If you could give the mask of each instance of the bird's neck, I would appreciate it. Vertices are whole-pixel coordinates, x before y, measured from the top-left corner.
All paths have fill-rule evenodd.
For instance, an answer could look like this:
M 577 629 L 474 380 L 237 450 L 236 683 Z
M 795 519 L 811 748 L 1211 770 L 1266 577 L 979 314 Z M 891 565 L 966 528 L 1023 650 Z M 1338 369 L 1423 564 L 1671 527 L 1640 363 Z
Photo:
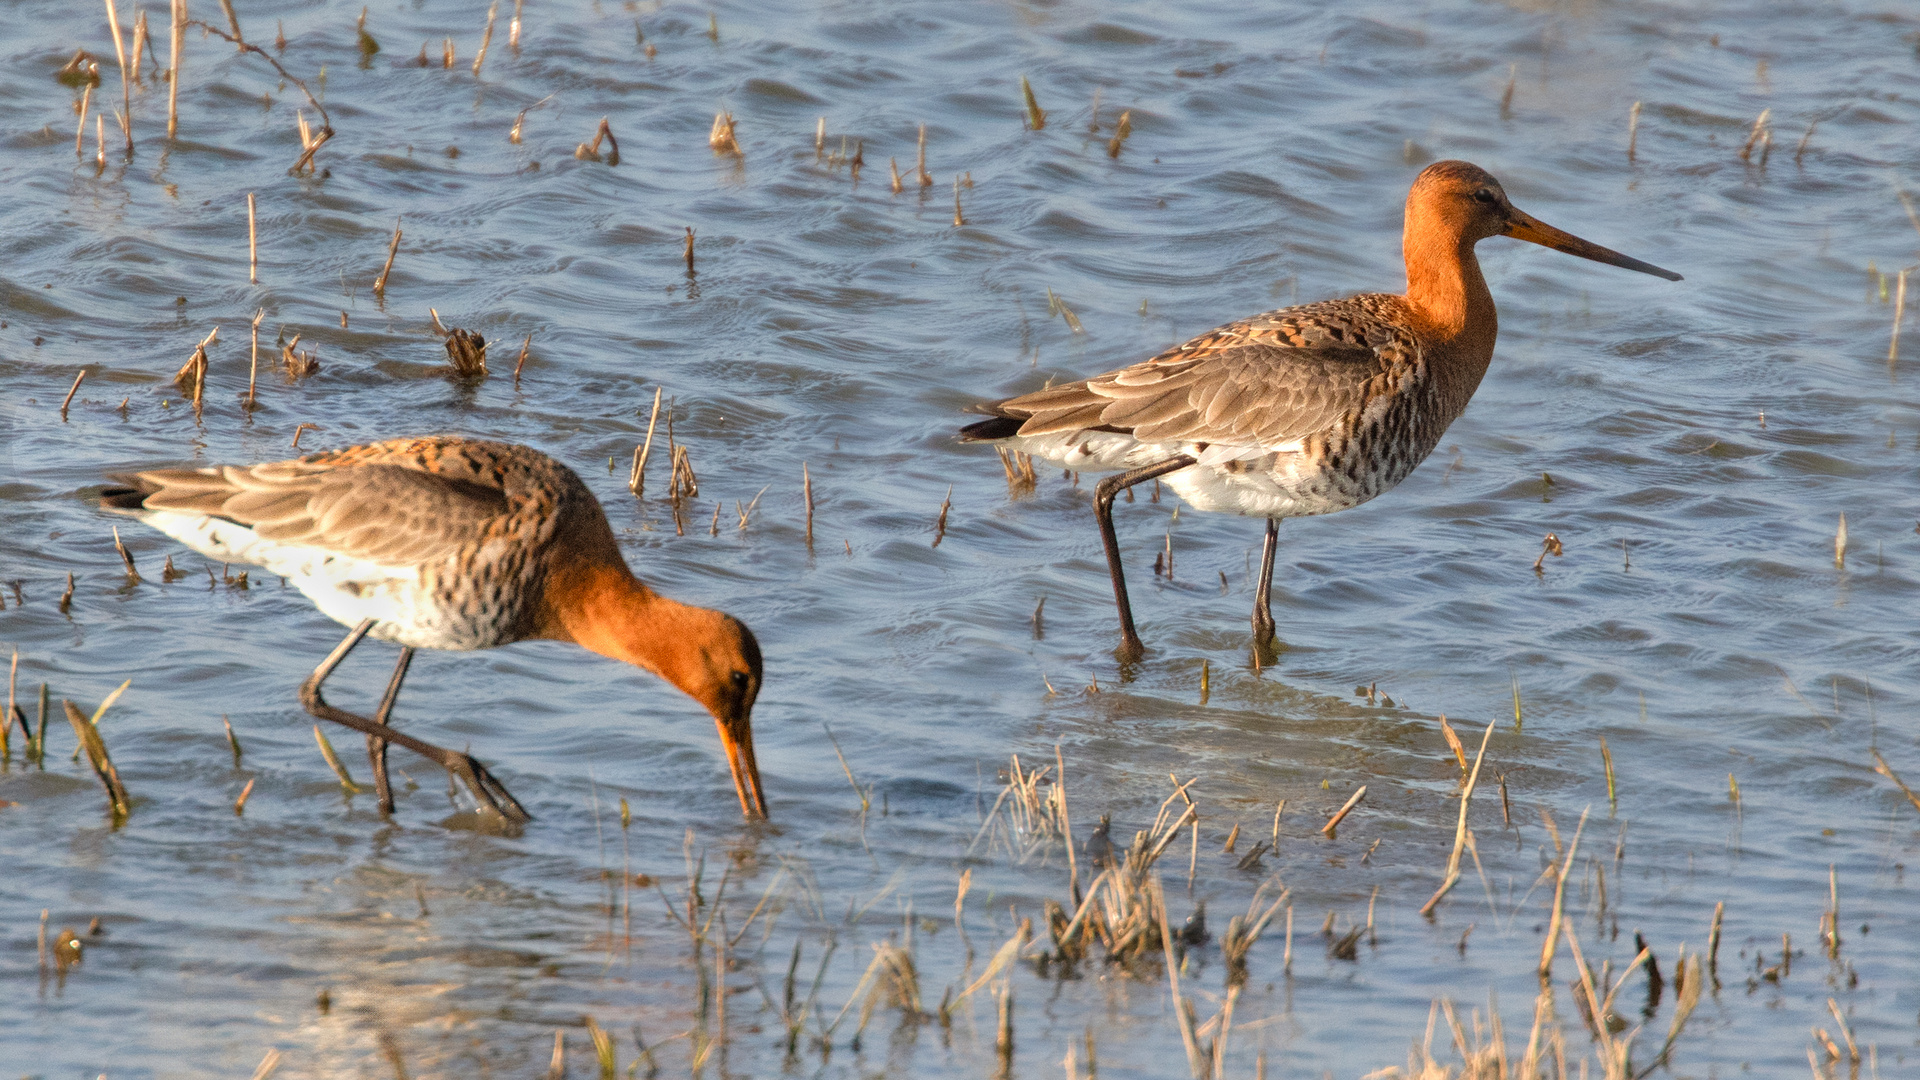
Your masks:
M 1439 388 L 1458 414 L 1476 389 L 1491 360 L 1497 331 L 1497 312 L 1474 253 L 1474 242 L 1455 230 L 1430 226 L 1416 220 L 1410 212 L 1403 244 L 1408 274 L 1407 300 L 1419 322 L 1426 355 Z
M 689 616 L 699 610 L 654 593 L 622 564 L 574 566 L 560 571 L 547 583 L 545 637 L 572 642 L 607 657 L 639 666 L 684 689 L 687 684 L 682 676 L 697 664 L 697 638 L 684 630 Z

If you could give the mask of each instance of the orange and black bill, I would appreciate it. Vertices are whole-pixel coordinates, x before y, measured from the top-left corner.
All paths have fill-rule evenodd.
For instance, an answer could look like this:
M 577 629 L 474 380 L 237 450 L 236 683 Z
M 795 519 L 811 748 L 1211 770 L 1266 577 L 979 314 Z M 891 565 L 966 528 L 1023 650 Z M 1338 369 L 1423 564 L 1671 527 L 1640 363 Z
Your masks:
M 717 726 L 744 814 L 748 817 L 764 819 L 768 817 L 765 799 L 755 757 L 748 714 L 744 713 L 736 718 L 723 718 L 716 716 Z
M 1546 224 L 1517 209 L 1510 209 L 1508 222 L 1503 234 L 1583 258 L 1640 272 L 1674 281 L 1684 280 L 1681 275 L 1590 242 Z

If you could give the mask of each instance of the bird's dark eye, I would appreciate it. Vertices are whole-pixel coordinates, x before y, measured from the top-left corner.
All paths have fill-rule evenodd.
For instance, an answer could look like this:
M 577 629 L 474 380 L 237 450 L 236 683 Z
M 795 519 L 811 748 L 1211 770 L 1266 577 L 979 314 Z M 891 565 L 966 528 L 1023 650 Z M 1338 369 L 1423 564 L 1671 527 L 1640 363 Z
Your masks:
M 750 682 L 750 677 L 748 673 L 739 671 L 731 672 L 731 680 L 736 689 L 743 691 L 747 688 Z
M 1473 193 L 1474 200 L 1485 205 L 1493 205 L 1497 203 L 1497 197 L 1491 188 L 1481 188 Z

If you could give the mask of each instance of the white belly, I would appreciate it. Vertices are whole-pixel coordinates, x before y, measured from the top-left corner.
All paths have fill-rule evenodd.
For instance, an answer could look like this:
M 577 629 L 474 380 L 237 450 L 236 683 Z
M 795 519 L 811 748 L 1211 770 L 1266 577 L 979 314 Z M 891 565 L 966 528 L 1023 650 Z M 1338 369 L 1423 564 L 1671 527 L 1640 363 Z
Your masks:
M 1192 443 L 1143 443 L 1117 432 L 1085 431 L 1006 439 L 1005 444 L 1076 471 L 1097 472 L 1139 468 L 1183 454 L 1196 458 L 1196 464 L 1158 478 L 1189 505 L 1198 510 L 1271 518 L 1311 516 L 1350 508 L 1368 499 L 1336 489 L 1295 443 L 1280 447 L 1208 445 L 1203 449 Z
M 376 621 L 368 636 L 415 647 L 458 650 L 484 647 L 449 619 L 422 586 L 420 568 L 387 566 L 342 556 L 322 549 L 281 543 L 259 537 L 252 529 L 219 518 L 167 511 L 149 511 L 139 515 L 142 521 L 214 560 L 260 567 L 287 579 L 325 615 L 350 628 L 369 618 Z

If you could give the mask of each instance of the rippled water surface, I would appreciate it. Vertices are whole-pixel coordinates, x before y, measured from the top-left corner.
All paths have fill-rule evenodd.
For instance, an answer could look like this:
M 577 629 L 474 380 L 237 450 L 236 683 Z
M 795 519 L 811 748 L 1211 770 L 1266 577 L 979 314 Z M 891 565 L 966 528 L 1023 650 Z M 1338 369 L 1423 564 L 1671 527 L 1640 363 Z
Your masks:
M 691 860 L 705 859 L 704 909 L 740 936 L 724 966 L 726 1037 L 695 1068 L 711 1075 L 980 1076 L 997 1070 L 995 978 L 940 1022 L 913 1022 L 883 996 L 858 1039 L 873 943 L 912 945 L 924 1011 L 975 981 L 1021 921 L 1070 896 L 1063 848 L 972 842 L 1010 764 L 1062 761 L 1079 840 L 1102 813 L 1126 839 L 1188 778 L 1201 820 L 1159 863 L 1176 921 L 1204 902 L 1215 940 L 1188 953 L 1182 988 L 1204 1022 L 1223 1000 L 1219 936 L 1267 873 L 1293 888 L 1292 966 L 1278 921 L 1253 949 L 1222 1065 L 1225 1076 L 1353 1076 L 1403 1062 L 1436 997 L 1500 1010 L 1515 1059 L 1527 1035 L 1552 890 L 1540 872 L 1588 812 L 1565 905 L 1589 961 L 1618 975 L 1641 933 L 1671 978 L 1677 949 L 1703 950 L 1716 902 L 1726 903 L 1718 974 L 1671 1058 L 1678 1075 L 1787 1075 L 1851 1031 L 1867 1073 L 1904 1074 L 1920 1037 L 1916 811 L 1872 761 L 1920 782 L 1918 339 L 1889 363 L 1897 274 L 1920 250 L 1901 192 L 1920 187 L 1920 18 L 1898 3 L 1741 8 L 1657 3 L 1114 4 L 526 5 L 517 49 L 504 10 L 476 77 L 485 5 L 431 0 L 368 9 L 363 53 L 354 4 L 237 4 L 240 28 L 321 98 L 336 135 L 298 177 L 300 87 L 199 28 L 185 34 L 177 139 L 166 139 L 166 12 L 131 97 L 133 154 L 116 131 L 121 81 L 103 11 L 29 0 L 9 6 L 0 56 L 0 599 L 28 715 L 44 681 L 55 709 L 45 768 L 23 764 L 18 731 L 0 785 L 0 1073 L 52 1077 L 247 1076 L 270 1047 L 292 1077 L 540 1075 L 562 1030 L 574 1076 L 593 1073 L 586 1015 L 612 1033 L 625 1076 L 636 1026 L 669 1076 L 719 1027 L 688 937 L 641 874 L 684 909 Z M 342 631 L 263 571 L 242 591 L 171 540 L 95 509 L 104 474 L 131 466 L 275 460 L 303 449 L 444 430 L 529 443 L 572 465 L 600 496 L 635 570 L 666 594 L 738 614 L 768 655 L 755 728 L 775 825 L 743 827 L 708 718 L 646 674 L 553 643 L 419 657 L 396 714 L 405 728 L 488 761 L 538 819 L 518 837 L 463 828 L 433 767 L 395 752 L 410 779 L 393 822 L 339 786 L 317 752 L 295 688 Z M 1118 512 L 1149 659 L 1124 672 L 1086 479 L 1048 471 L 1016 498 L 990 449 L 955 441 L 966 404 L 1111 369 L 1245 313 L 1401 283 L 1400 205 L 1419 166 L 1446 156 L 1476 161 L 1539 218 L 1687 275 L 1673 284 L 1495 238 L 1480 253 L 1505 323 L 1491 374 L 1431 459 L 1394 492 L 1350 513 L 1284 523 L 1274 607 L 1285 649 L 1256 671 L 1246 625 L 1260 526 L 1140 497 Z M 1014 1076 L 1058 1076 L 1069 1045 L 1107 1076 L 1174 1077 L 1188 1065 L 1159 968 L 1011 967 Z M 701 481 L 677 533 L 658 451 L 643 501 L 624 482 L 658 387 Z M 1461 783 L 1439 716 L 1468 743 L 1494 721 L 1463 880 L 1429 922 L 1419 914 L 1451 851 Z M 59 709 L 93 706 L 129 679 L 100 725 L 135 804 L 115 829 Z M 495 341 L 489 379 L 451 380 L 430 313 Z M 1615 1009 L 1646 1028 L 1634 1060 L 1650 1066 L 1674 1012 L 1633 975 Z M 334 700 L 370 709 L 393 655 L 370 644 L 335 676 Z M 85 940 L 85 961 L 62 975 L 37 960 L 41 911 Z M 796 1057 L 779 1016 L 795 942 L 799 998 L 824 974 Z M 1564 948 L 1553 974 L 1568 1055 L 1589 1056 Z M 183 400 L 173 373 L 217 326 L 203 408 Z M 58 71 L 82 48 L 102 65 L 86 119 Z M 296 333 L 320 371 L 292 383 L 272 358 Z M 1277 857 L 1236 868 L 1284 798 Z M 253 313 L 265 353 L 255 411 L 244 410 Z M 574 156 L 606 116 L 619 163 Z M 1837 957 L 1818 939 L 1831 871 L 1839 908 Z M 740 157 L 707 146 L 719 110 L 736 117 Z M 1372 917 L 1351 961 L 1329 955 L 1323 921 L 1337 938 Z M 383 300 L 371 290 L 397 219 L 404 233 Z M 1318 826 L 1363 783 L 1366 799 L 1330 840 Z M 258 284 L 248 283 L 246 195 L 257 198 Z M 128 586 L 109 528 L 117 524 L 146 581 Z M 814 480 L 814 545 L 804 541 L 803 463 Z M 1022 75 L 1048 117 L 1027 128 Z M 931 186 L 912 173 L 922 123 Z M 1740 155 L 1763 109 L 1772 136 Z

